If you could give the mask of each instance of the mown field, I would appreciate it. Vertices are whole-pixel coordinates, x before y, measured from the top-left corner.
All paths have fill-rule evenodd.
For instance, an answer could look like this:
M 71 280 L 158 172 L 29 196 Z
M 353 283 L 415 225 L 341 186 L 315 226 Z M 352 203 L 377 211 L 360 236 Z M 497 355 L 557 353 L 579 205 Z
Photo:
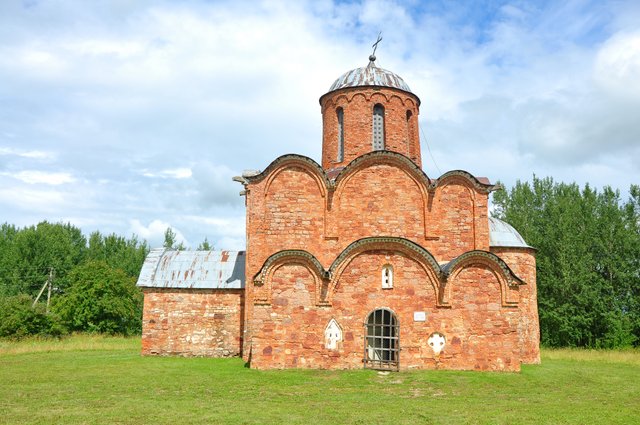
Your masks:
M 241 359 L 224 359 L 144 358 L 139 355 L 139 339 L 76 336 L 60 341 L 44 341 L 0 342 L 0 424 L 348 424 L 521 424 L 538 423 L 561 424 L 640 424 L 640 351 L 544 350 L 542 365 L 524 367 L 520 374 L 437 371 L 404 372 L 381 375 L 374 371 L 258 371 L 245 368 Z

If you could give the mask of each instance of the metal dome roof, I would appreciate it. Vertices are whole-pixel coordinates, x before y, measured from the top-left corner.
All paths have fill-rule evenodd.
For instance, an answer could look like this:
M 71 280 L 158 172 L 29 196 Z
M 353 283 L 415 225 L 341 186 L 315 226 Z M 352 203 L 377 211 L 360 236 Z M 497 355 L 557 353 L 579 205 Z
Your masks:
M 337 90 L 350 87 L 371 86 L 379 86 L 399 89 L 413 94 L 411 90 L 401 77 L 390 71 L 377 67 L 373 61 L 370 61 L 369 66 L 354 69 L 345 73 L 336 80 L 329 89 L 328 93 Z
M 489 217 L 489 226 L 490 246 L 499 247 L 514 247 L 531 248 L 517 231 L 509 224 L 503 221 L 493 217 Z

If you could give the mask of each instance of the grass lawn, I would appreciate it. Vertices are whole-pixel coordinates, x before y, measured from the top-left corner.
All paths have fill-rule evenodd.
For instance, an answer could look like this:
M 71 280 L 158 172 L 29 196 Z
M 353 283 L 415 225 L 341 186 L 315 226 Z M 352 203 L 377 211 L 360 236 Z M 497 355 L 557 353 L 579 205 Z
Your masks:
M 403 372 L 381 375 L 374 371 L 258 371 L 245 368 L 241 359 L 224 359 L 140 357 L 138 339 L 75 336 L 61 341 L 0 342 L 0 423 L 5 424 L 165 424 L 430 424 L 450 423 L 507 424 L 546 423 L 553 424 L 640 424 L 640 351 L 603 351 L 563 350 L 543 351 L 543 365 L 523 367 L 521 374 L 501 373 L 430 371 Z

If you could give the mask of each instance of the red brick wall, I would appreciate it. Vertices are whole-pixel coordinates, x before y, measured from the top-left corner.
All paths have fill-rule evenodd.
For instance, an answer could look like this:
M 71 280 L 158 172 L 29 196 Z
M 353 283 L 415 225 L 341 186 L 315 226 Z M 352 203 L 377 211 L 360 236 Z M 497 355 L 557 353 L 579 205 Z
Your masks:
M 345 271 L 336 280 L 331 306 L 319 306 L 316 302 L 318 276 L 302 264 L 283 265 L 274 270 L 271 279 L 271 305 L 256 305 L 250 323 L 255 336 L 250 343 L 252 367 L 264 369 L 297 367 L 310 368 L 363 368 L 365 321 L 371 311 L 384 307 L 394 312 L 400 325 L 400 369 L 435 368 L 493 370 L 519 370 L 518 309 L 503 306 L 500 283 L 493 272 L 485 267 L 472 265 L 459 271 L 450 283 L 453 287 L 450 308 L 437 307 L 434 277 L 427 272 L 424 264 L 405 253 L 391 250 L 376 250 L 359 253 L 340 269 Z M 324 347 L 324 330 L 331 319 L 335 319 L 343 330 L 343 340 L 334 351 Z M 443 333 L 447 339 L 445 349 L 437 356 L 426 342 L 433 332 Z M 394 285 L 392 289 L 383 289 L 381 285 L 381 267 L 390 263 L 394 270 Z M 427 320 L 423 322 L 414 321 L 414 312 L 426 312 Z
M 415 182 L 406 171 L 397 166 L 386 164 L 378 164 L 358 170 L 343 181 L 334 196 L 333 200 L 336 234 L 342 242 L 340 246 L 344 248 L 345 244 L 364 237 L 375 236 L 389 236 L 404 237 L 419 242 L 424 242 L 424 216 L 425 204 L 419 183 Z M 378 184 L 371 184 L 374 180 Z
M 421 162 L 418 129 L 418 112 L 417 100 L 415 96 L 397 89 L 380 87 L 360 87 L 340 90 L 321 97 L 321 104 L 323 119 L 323 141 L 322 164 L 323 168 L 330 169 L 345 165 L 354 159 L 373 150 L 372 140 L 373 116 L 373 107 L 380 102 L 385 108 L 385 149 L 403 154 L 411 159 L 420 166 Z M 338 120 L 336 111 L 340 106 L 344 111 L 344 161 L 337 162 L 338 146 Z M 407 122 L 407 111 L 412 115 Z
M 487 214 L 487 194 L 480 191 L 463 177 L 455 177 L 433 190 L 429 190 L 428 181 L 395 158 L 381 156 L 344 170 L 335 188 L 328 187 L 320 172 L 299 159 L 288 160 L 271 170 L 270 175 L 249 184 L 247 196 L 247 277 L 253 277 L 270 255 L 285 249 L 303 249 L 315 255 L 326 268 L 351 243 L 360 238 L 381 235 L 407 238 L 428 249 L 440 261 L 448 261 L 469 250 L 489 248 L 489 234 Z
M 540 363 L 540 347 L 539 349 L 540 336 L 537 297 L 536 264 L 535 259 L 535 252 L 533 249 L 523 248 L 491 247 L 491 251 L 503 259 L 514 272 L 519 277 L 527 284 L 520 286 L 520 303 L 521 314 L 519 326 L 521 353 L 521 359 L 523 363 L 532 364 Z
M 244 289 L 225 289 L 207 290 L 185 289 L 144 288 L 143 330 L 142 337 L 142 355 L 171 355 L 225 357 L 238 355 L 242 350 L 241 344 Z
M 447 261 L 469 250 L 488 248 L 488 225 L 486 215 L 487 196 L 461 177 L 451 178 L 447 185 L 429 191 L 427 180 L 419 172 L 389 156 L 381 155 L 344 170 L 336 188 L 328 187 L 321 172 L 301 159 L 286 160 L 270 170 L 269 174 L 248 184 L 247 199 L 247 256 L 246 273 L 247 279 L 246 298 L 249 306 L 253 306 L 254 292 L 252 280 L 270 256 L 280 251 L 295 249 L 304 250 L 314 255 L 326 270 L 347 246 L 361 238 L 378 235 L 402 237 L 413 241 L 433 253 L 438 261 Z M 250 320 L 254 311 L 250 307 L 246 313 L 246 320 Z M 254 330 L 247 325 L 247 337 L 251 338 Z M 245 351 L 244 356 L 247 361 L 249 354 Z

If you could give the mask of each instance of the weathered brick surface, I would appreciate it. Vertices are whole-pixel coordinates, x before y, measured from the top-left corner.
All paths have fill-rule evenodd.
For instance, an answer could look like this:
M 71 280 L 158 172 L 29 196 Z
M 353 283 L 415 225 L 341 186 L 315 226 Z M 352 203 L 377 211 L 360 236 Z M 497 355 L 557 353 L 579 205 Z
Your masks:
M 521 355 L 521 360 L 523 363 L 532 364 L 540 363 L 540 352 L 539 345 L 540 335 L 537 296 L 536 265 L 535 260 L 535 252 L 533 249 L 523 248 L 493 247 L 490 250 L 503 259 L 507 264 L 526 284 L 520 287 L 520 305 L 521 313 L 519 326 Z
M 210 290 L 151 288 L 144 288 L 144 296 L 142 350 L 142 355 L 171 355 L 225 357 L 239 355 L 241 351 L 241 339 L 243 324 L 243 305 L 244 291 L 240 289 L 216 289 Z
M 376 104 L 382 104 L 385 108 L 385 149 L 403 154 L 420 166 L 421 162 L 418 125 L 418 99 L 413 95 L 396 89 L 379 87 L 358 87 L 360 88 L 344 89 L 323 96 L 320 101 L 323 119 L 323 140 L 322 165 L 326 170 L 346 165 L 354 159 L 373 150 L 372 138 L 373 120 L 373 109 Z M 344 159 L 338 162 L 338 121 L 336 110 L 341 107 L 344 111 Z
M 490 370 L 519 370 L 519 363 L 518 309 L 503 305 L 501 286 L 493 271 L 483 265 L 471 264 L 461 267 L 450 281 L 451 289 L 451 307 L 438 306 L 436 289 L 438 283 L 419 261 L 402 252 L 388 250 L 374 250 L 359 253 L 340 269 L 344 271 L 338 276 L 330 306 L 321 306 L 316 303 L 317 279 L 313 270 L 300 264 L 282 265 L 271 276 L 272 292 L 269 305 L 256 305 L 250 325 L 256 335 L 250 343 L 252 367 L 263 368 L 362 368 L 365 348 L 365 321 L 371 311 L 383 307 L 392 310 L 396 315 L 400 325 L 400 369 L 431 368 Z M 324 329 L 331 319 L 335 319 L 344 331 L 343 339 L 334 351 L 324 347 Z M 393 289 L 381 288 L 380 268 L 391 263 L 395 272 Z M 437 355 L 427 343 L 429 337 L 434 331 L 444 335 L 447 341 L 443 351 Z M 425 312 L 427 319 L 423 322 L 414 320 L 415 312 Z

